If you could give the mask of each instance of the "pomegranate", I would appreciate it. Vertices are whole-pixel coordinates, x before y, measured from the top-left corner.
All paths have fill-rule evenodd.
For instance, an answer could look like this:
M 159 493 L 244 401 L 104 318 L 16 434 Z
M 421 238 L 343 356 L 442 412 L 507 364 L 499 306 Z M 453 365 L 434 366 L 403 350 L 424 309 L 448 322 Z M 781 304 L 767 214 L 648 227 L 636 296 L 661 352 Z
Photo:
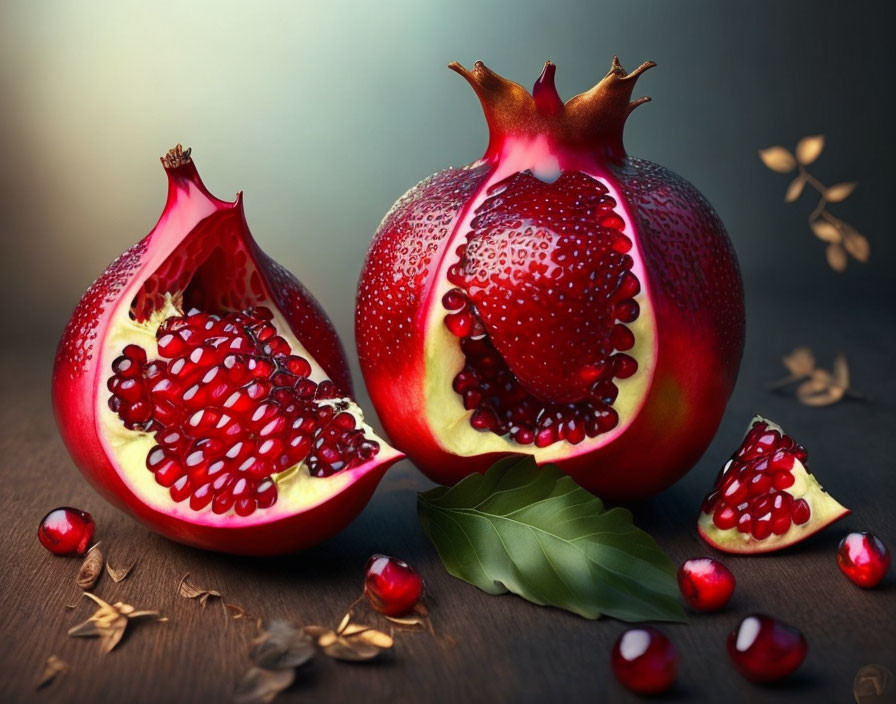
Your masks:
M 804 636 L 798 629 L 771 617 L 759 614 L 754 614 L 744 618 L 736 629 L 729 634 L 727 642 L 727 649 L 729 656 L 737 669 L 746 678 L 756 682 L 769 682 L 778 680 L 790 674 L 797 669 L 804 659 L 808 650 L 808 645 Z
M 411 611 L 419 602 L 423 593 L 423 581 L 417 572 L 405 562 L 392 557 L 378 554 L 370 558 L 366 567 L 364 594 L 373 608 L 380 612 L 389 616 L 401 616 Z
M 636 81 L 652 61 L 627 74 L 615 58 L 609 72 L 595 87 L 563 104 L 554 86 L 555 65 L 547 63 L 531 94 L 477 62 L 471 71 L 455 63 L 449 66 L 468 81 L 482 102 L 491 137 L 483 157 L 467 167 L 447 169 L 421 182 L 395 203 L 376 233 L 360 279 L 356 311 L 356 334 L 360 363 L 371 397 L 388 434 L 431 479 L 448 485 L 473 472 L 482 472 L 504 454 L 530 454 L 540 463 L 556 463 L 582 485 L 606 498 L 631 498 L 655 493 L 673 483 L 696 462 L 714 435 L 738 371 L 744 340 L 743 290 L 737 262 L 725 229 L 713 209 L 694 187 L 664 167 L 627 156 L 622 143 L 623 126 L 630 112 L 648 99 L 629 100 Z
M 698 521 L 698 532 L 705 541 L 720 550 L 732 553 L 763 553 L 779 550 L 804 540 L 850 512 L 825 492 L 808 468 L 808 451 L 773 422 L 757 416 L 751 422 L 742 444 L 718 474 L 713 490 L 704 499 Z
M 95 530 L 95 521 L 89 513 L 75 508 L 67 507 L 60 507 L 51 511 L 42 519 L 38 529 L 38 540 L 50 552 L 57 555 L 83 555 L 91 543 Z
M 339 531 L 365 506 L 386 469 L 402 455 L 377 438 L 350 397 L 350 379 L 339 339 L 319 305 L 293 276 L 259 250 L 246 225 L 241 195 L 232 203 L 219 200 L 206 191 L 188 151 L 177 147 L 162 159 L 168 178 L 168 204 L 152 232 L 112 263 L 79 302 L 59 344 L 53 376 L 53 403 L 61 434 L 75 462 L 94 486 L 110 501 L 168 538 L 199 547 L 242 554 L 278 554 L 309 546 Z
M 890 554 L 885 544 L 873 533 L 865 532 L 854 532 L 847 535 L 839 544 L 837 555 L 838 566 L 845 576 L 860 587 L 867 588 L 872 588 L 876 586 L 883 580 L 889 568 L 890 562 Z
M 626 687 L 632 691 L 641 694 L 654 694 L 664 692 L 671 688 L 676 679 L 680 659 L 677 651 L 669 639 L 661 632 L 651 627 L 640 627 L 627 630 L 619 638 L 614 645 L 611 656 L 611 665 L 617 679 Z
M 685 561 L 679 569 L 677 577 L 680 590 L 686 603 L 695 610 L 708 612 L 719 610 L 727 604 L 733 594 L 736 582 L 734 576 L 728 568 L 719 561 L 711 558 L 696 558 Z

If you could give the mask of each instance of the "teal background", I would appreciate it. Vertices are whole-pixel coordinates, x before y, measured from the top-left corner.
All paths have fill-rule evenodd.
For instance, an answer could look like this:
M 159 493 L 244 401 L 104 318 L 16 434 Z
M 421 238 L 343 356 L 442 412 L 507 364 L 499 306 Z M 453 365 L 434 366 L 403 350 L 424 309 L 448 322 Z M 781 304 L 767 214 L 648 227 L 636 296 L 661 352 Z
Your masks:
M 207 186 L 223 199 L 242 189 L 252 230 L 264 249 L 298 275 L 325 306 L 351 351 L 354 291 L 368 242 L 389 205 L 415 182 L 439 169 L 470 162 L 481 154 L 488 139 L 478 103 L 466 82 L 446 69 L 448 61 L 482 61 L 529 88 L 548 58 L 558 65 L 557 84 L 564 99 L 587 89 L 607 71 L 613 53 L 630 69 L 649 58 L 659 65 L 640 80 L 635 94 L 654 98 L 632 116 L 625 139 L 630 152 L 677 170 L 705 193 L 725 221 L 740 255 L 750 307 L 776 300 L 812 299 L 812 309 L 893 298 L 892 172 L 893 26 L 887 4 L 815 2 L 455 2 L 17 2 L 0 4 L 0 142 L 5 166 L 0 172 L 0 289 L 4 335 L 41 346 L 54 343 L 83 290 L 115 256 L 151 229 L 164 203 L 165 180 L 157 158 L 178 141 L 190 147 Z M 756 156 L 757 149 L 822 131 L 829 145 L 812 170 L 825 183 L 858 179 L 859 187 L 850 200 L 831 209 L 870 237 L 872 262 L 838 275 L 831 273 L 805 219 L 816 201 L 806 194 L 796 205 L 782 202 L 788 178 L 765 169 Z M 773 358 L 784 350 L 773 340 Z

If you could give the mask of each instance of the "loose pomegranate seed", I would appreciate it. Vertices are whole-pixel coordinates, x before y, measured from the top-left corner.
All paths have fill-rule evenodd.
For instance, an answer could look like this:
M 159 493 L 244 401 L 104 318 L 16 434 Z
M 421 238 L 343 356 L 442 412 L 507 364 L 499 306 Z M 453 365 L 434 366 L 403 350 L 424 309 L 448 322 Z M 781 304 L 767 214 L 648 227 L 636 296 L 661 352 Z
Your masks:
M 364 588 L 364 594 L 373 608 L 380 612 L 389 616 L 400 616 L 411 611 L 421 599 L 423 592 L 423 582 L 418 573 L 405 562 L 392 557 L 378 554 L 373 556 L 367 561 Z
M 614 674 L 623 685 L 632 691 L 641 694 L 655 694 L 669 690 L 676 680 L 680 656 L 671 641 L 661 632 L 651 627 L 639 627 L 627 630 L 618 638 L 612 650 L 611 663 Z
M 269 476 L 305 461 L 313 476 L 322 477 L 357 466 L 373 457 L 379 449 L 378 443 L 366 440 L 351 414 L 330 404 L 320 407 L 320 399 L 338 399 L 340 393 L 330 379 L 317 383 L 307 378 L 312 370 L 309 361 L 292 354 L 289 345 L 272 324 L 273 313 L 263 306 L 236 313 L 212 315 L 196 309 L 163 320 L 156 333 L 159 358 L 148 363 L 145 349 L 129 344 L 112 363 L 109 406 L 129 429 L 153 433 L 158 444 L 147 454 L 146 465 L 160 485 L 169 489 L 173 501 L 187 501 L 192 509 L 225 513 L 231 510 L 242 517 L 275 504 L 277 497 L 276 485 Z
M 890 556 L 888 548 L 875 534 L 868 532 L 854 532 L 847 535 L 839 544 L 837 555 L 837 560 L 840 570 L 853 582 L 863 588 L 872 588 L 878 585 L 884 578 L 889 568 L 890 562 Z
M 689 606 L 700 611 L 716 611 L 724 607 L 730 599 L 735 589 L 735 577 L 726 566 L 719 561 L 711 558 L 694 558 L 683 563 L 678 572 L 678 584 L 683 597 Z
M 637 372 L 638 362 L 620 351 L 630 350 L 637 342 L 627 324 L 636 321 L 641 310 L 634 298 L 642 288 L 632 271 L 631 242 L 621 231 L 626 222 L 613 211 L 617 204 L 602 185 L 585 176 L 564 174 L 554 186 L 523 175 L 494 186 L 473 219 L 469 240 L 478 242 L 473 249 L 463 244 L 457 248 L 458 262 L 449 268 L 448 279 L 455 286 L 442 297 L 445 327 L 458 338 L 466 362 L 452 384 L 470 413 L 470 425 L 477 430 L 507 436 L 518 444 L 544 447 L 563 440 L 575 445 L 615 428 L 619 417 L 611 407 L 619 394 L 614 379 L 627 379 Z M 483 262 L 524 256 L 533 257 L 533 271 L 548 270 L 550 259 L 569 261 L 599 256 L 604 263 L 605 276 L 595 280 L 585 269 L 557 267 L 551 271 L 570 280 L 536 277 L 559 289 L 566 287 L 575 292 L 575 297 L 542 296 L 534 279 L 529 293 L 496 274 L 483 278 L 479 270 L 502 271 Z M 557 342 L 566 331 L 552 329 L 547 348 L 534 336 L 522 333 L 552 314 L 546 305 L 565 309 L 551 320 L 566 320 L 569 306 L 583 306 L 590 323 L 576 331 L 574 346 Z M 534 206 L 543 228 L 557 227 L 557 240 L 549 247 L 534 235 L 530 242 L 518 229 L 520 215 Z M 538 365 L 514 364 L 516 354 L 529 355 L 532 343 L 549 356 Z M 555 201 L 554 210 L 541 211 L 537 203 Z M 536 371 L 521 380 L 513 370 Z M 564 224 L 574 220 L 582 224 L 570 229 Z M 500 335 L 497 348 L 489 329 Z M 513 203 L 504 192 L 514 192 Z
M 796 670 L 805 658 L 808 648 L 807 642 L 801 632 L 795 628 L 774 618 L 759 614 L 755 614 L 744 618 L 736 629 L 729 634 L 727 642 L 728 654 L 738 671 L 746 678 L 758 682 L 769 682 L 779 680 Z
M 40 523 L 38 531 L 38 537 L 41 544 L 52 553 L 58 555 L 83 555 L 89 546 L 95 531 L 95 524 L 92 516 L 88 513 L 75 508 L 67 507 L 60 507 L 49 512 Z

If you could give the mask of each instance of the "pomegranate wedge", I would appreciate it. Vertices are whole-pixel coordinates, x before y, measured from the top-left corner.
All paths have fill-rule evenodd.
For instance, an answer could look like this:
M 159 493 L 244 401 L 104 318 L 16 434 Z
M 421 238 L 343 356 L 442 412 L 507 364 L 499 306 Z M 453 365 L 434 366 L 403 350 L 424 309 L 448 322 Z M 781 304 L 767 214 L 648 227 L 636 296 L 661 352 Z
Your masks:
M 850 513 L 825 491 L 808 469 L 808 451 L 773 422 L 758 416 L 752 420 L 742 443 L 719 473 L 713 489 L 704 499 L 698 521 L 698 532 L 705 541 L 722 551 L 747 554 L 772 552 L 798 543 Z
M 610 71 L 594 88 L 563 103 L 554 86 L 555 66 L 547 63 L 531 94 L 477 62 L 472 70 L 450 65 L 470 83 L 482 102 L 491 137 L 484 157 L 464 168 L 444 170 L 414 187 L 392 207 L 375 235 L 360 282 L 356 313 L 356 335 L 361 367 L 374 404 L 391 439 L 432 479 L 449 484 L 472 472 L 482 472 L 503 454 L 531 454 L 540 463 L 556 463 L 583 486 L 606 498 L 621 499 L 647 495 L 669 486 L 693 465 L 712 439 L 737 376 L 744 339 L 743 291 L 736 259 L 722 222 L 696 188 L 662 166 L 626 156 L 621 136 L 627 116 L 647 98 L 630 101 L 635 82 L 652 61 L 627 74 L 615 58 Z
M 146 237 L 112 263 L 81 299 L 59 343 L 53 377 L 53 403 L 61 435 L 76 464 L 103 496 L 162 535 L 193 546 L 240 554 L 280 554 L 310 546 L 342 529 L 364 508 L 387 468 L 403 456 L 375 435 L 350 397 L 350 380 L 341 344 L 324 311 L 295 278 L 258 248 L 245 221 L 241 195 L 232 203 L 216 199 L 204 188 L 188 151 L 177 147 L 162 159 L 169 180 L 168 201 L 158 224 Z

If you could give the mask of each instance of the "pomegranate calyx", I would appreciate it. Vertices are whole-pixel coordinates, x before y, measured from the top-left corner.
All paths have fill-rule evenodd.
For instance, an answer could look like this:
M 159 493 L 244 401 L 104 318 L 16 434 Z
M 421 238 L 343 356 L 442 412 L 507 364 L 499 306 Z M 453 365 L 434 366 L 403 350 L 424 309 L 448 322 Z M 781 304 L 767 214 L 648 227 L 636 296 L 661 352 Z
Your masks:
M 166 169 L 174 169 L 192 163 L 191 154 L 191 148 L 184 149 L 179 142 L 175 147 L 171 149 L 159 159 Z
M 483 160 L 497 160 L 504 149 L 505 143 L 510 138 L 536 141 L 540 138 L 571 151 L 595 151 L 614 162 L 620 161 L 625 155 L 622 140 L 624 125 L 630 113 L 638 106 L 651 100 L 647 96 L 632 101 L 631 96 L 638 77 L 656 64 L 651 61 L 644 62 L 632 72 L 626 72 L 615 55 L 610 70 L 592 89 L 576 96 L 564 103 L 557 92 L 554 82 L 556 66 L 548 60 L 530 95 L 522 85 L 504 78 L 477 60 L 469 70 L 456 61 L 449 64 L 449 68 L 465 78 L 480 99 L 490 132 L 490 140 Z

